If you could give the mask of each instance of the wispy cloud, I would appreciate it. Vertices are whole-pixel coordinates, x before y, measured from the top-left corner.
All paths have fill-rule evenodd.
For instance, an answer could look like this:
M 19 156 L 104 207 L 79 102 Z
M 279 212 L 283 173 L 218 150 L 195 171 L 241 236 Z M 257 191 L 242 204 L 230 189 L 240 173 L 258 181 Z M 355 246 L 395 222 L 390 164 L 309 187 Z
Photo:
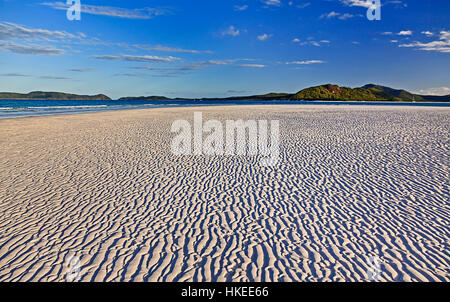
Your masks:
M 450 53 L 450 31 L 441 31 L 439 35 L 439 39 L 434 41 L 428 42 L 425 43 L 416 41 L 416 42 L 405 44 L 400 44 L 399 47 L 405 47 L 416 48 L 420 50 L 428 51 L 432 51 L 444 53 Z
M 33 55 L 61 55 L 65 53 L 65 50 L 58 49 L 48 46 L 35 45 L 35 44 L 28 45 L 18 44 L 14 42 L 6 41 L 0 41 L 0 51 L 14 53 L 18 54 Z
M 133 44 L 134 47 L 140 49 L 150 51 L 164 52 L 181 53 L 201 54 L 204 53 L 213 53 L 212 51 L 208 50 L 200 51 L 202 50 L 197 50 L 187 49 L 176 47 L 172 47 L 160 45 L 156 45 L 156 46 L 149 45 Z
M 268 34 L 264 33 L 264 34 L 257 36 L 257 39 L 261 41 L 264 41 L 272 37 L 273 36 L 272 34 Z
M 340 2 L 347 6 L 352 7 L 372 8 L 375 7 L 375 3 L 371 1 L 365 0 L 340 0 Z M 385 6 L 386 5 L 393 4 L 397 6 L 398 7 L 407 7 L 407 4 L 402 2 L 401 0 L 393 0 L 389 1 L 382 1 L 381 5 Z
M 4 74 L 0 74 L 0 76 L 7 77 L 30 77 L 30 75 L 21 73 L 2 73 Z
M 285 64 L 292 65 L 306 65 L 317 64 L 321 64 L 325 63 L 325 61 L 319 60 L 304 60 L 302 61 L 296 61 L 288 62 Z
M 18 54 L 33 55 L 61 55 L 65 53 L 65 51 L 51 46 L 46 46 L 38 44 L 30 44 L 31 41 L 36 42 L 40 42 L 44 41 L 47 43 L 61 42 L 66 43 L 70 43 L 76 41 L 78 42 L 86 37 L 84 33 L 72 34 L 65 31 L 41 29 L 42 28 L 31 28 L 10 22 L 0 22 L 0 51 L 5 52 L 9 52 Z
M 60 76 L 39 76 L 38 78 L 42 79 L 55 80 L 70 80 L 71 78 Z
M 25 40 L 29 41 L 34 40 L 40 40 L 63 39 L 69 39 L 82 38 L 86 36 L 81 33 L 77 35 L 71 34 L 67 32 L 63 31 L 55 31 L 43 29 L 36 29 L 28 28 L 24 26 L 17 24 L 9 22 L 0 22 L 0 40 Z
M 429 37 L 433 36 L 434 34 L 432 32 L 428 31 L 422 31 L 421 33 Z
M 178 73 L 168 74 L 157 74 L 139 73 L 116 73 L 118 74 L 114 74 L 114 76 L 131 77 L 136 77 L 141 78 L 148 77 L 167 78 L 172 78 L 178 76 L 176 75 L 180 75 Z
M 168 70 L 189 71 L 199 70 L 204 69 L 210 67 L 219 66 L 223 66 L 232 64 L 238 61 L 241 61 L 238 59 L 228 59 L 224 60 L 214 60 L 196 61 L 180 66 L 165 69 Z M 151 69 L 146 68 L 150 71 Z M 152 69 L 155 70 L 157 69 Z M 162 70 L 164 69 L 159 69 Z
M 227 35 L 235 37 L 235 36 L 239 36 L 240 34 L 240 30 L 236 28 L 234 28 L 236 27 L 232 25 L 230 26 L 226 29 L 227 30 L 222 31 L 222 35 L 227 36 Z
M 323 15 L 319 16 L 319 19 L 323 19 L 325 18 L 330 19 L 336 17 L 340 15 L 340 13 L 334 11 L 330 11 L 332 12 L 321 14 Z
M 282 4 L 280 0 L 261 0 L 261 2 L 268 6 L 281 6 Z
M 244 68 L 262 68 L 266 67 L 266 65 L 258 64 L 240 64 L 237 66 Z
M 242 11 L 247 10 L 249 6 L 247 5 L 235 5 L 234 8 L 235 11 Z
M 360 0 L 340 0 L 340 2 L 347 6 L 354 7 L 358 7 L 369 8 L 373 6 L 372 1 Z
M 340 20 L 346 20 L 355 17 L 353 14 L 345 13 L 341 13 L 333 11 L 331 11 L 331 12 L 323 14 L 320 17 L 319 15 L 319 19 L 329 19 L 336 18 Z
M 235 64 L 237 64 L 236 66 L 246 68 L 260 68 L 265 67 L 265 65 L 255 64 L 238 64 L 237 63 L 246 61 L 250 61 L 250 59 L 225 59 L 223 60 L 216 60 L 194 61 L 184 65 L 169 67 L 142 66 L 136 66 L 128 67 L 131 69 L 147 71 L 153 71 L 158 72 L 161 74 L 175 74 L 173 73 L 182 74 L 187 74 L 186 71 L 191 71 L 200 70 L 211 67 L 225 66 Z
M 414 33 L 410 30 L 403 30 L 399 32 L 398 31 L 397 35 L 404 36 L 410 36 Z
M 68 69 L 68 71 L 75 72 L 88 72 L 94 70 L 93 68 L 75 68 L 73 69 Z
M 311 3 L 310 2 L 306 2 L 304 3 L 295 5 L 296 8 L 302 9 L 307 7 L 311 5 Z M 289 3 L 290 6 L 294 5 L 294 3 L 295 2 L 291 1 Z
M 347 13 L 343 13 L 345 14 L 342 14 L 337 18 L 341 20 L 346 20 L 354 17 L 354 15 Z
M 36 76 L 20 73 L 3 73 L 5 74 L 0 74 L 0 76 L 5 77 L 32 77 L 40 79 L 59 80 L 68 80 L 72 78 L 70 78 L 61 76 L 47 75 Z
M 417 92 L 422 95 L 440 95 L 438 96 L 446 95 L 450 95 L 450 88 L 448 87 L 437 87 L 435 88 L 422 89 Z
M 210 60 L 197 62 L 191 63 L 195 66 L 211 66 L 224 65 L 228 65 L 236 62 L 240 60 L 238 59 L 226 59 L 224 60 Z
M 245 93 L 248 91 L 244 90 L 229 90 L 225 92 L 228 94 L 234 94 L 241 93 Z
M 156 16 L 166 14 L 168 10 L 159 8 L 152 8 L 148 7 L 132 9 L 116 7 L 108 6 L 103 6 L 89 5 L 81 4 L 81 12 L 86 14 L 99 15 L 113 17 L 131 19 L 150 19 Z M 42 2 L 41 5 L 47 6 L 54 9 L 59 10 L 66 10 L 70 6 L 64 2 L 57 1 L 55 2 Z
M 329 44 L 330 42 L 329 40 L 325 40 L 315 41 L 313 37 L 311 37 L 306 40 L 307 41 L 302 41 L 298 38 L 295 38 L 291 41 L 294 43 L 296 43 L 302 46 L 309 45 L 310 47 L 310 45 L 318 47 L 322 46 L 324 44 Z
M 162 63 L 172 62 L 175 61 L 180 60 L 179 58 L 170 56 L 166 57 L 155 56 L 143 55 L 145 56 L 127 55 L 95 55 L 97 56 L 92 56 L 92 58 L 102 60 L 112 60 L 116 61 L 123 60 L 121 61 L 141 62 Z

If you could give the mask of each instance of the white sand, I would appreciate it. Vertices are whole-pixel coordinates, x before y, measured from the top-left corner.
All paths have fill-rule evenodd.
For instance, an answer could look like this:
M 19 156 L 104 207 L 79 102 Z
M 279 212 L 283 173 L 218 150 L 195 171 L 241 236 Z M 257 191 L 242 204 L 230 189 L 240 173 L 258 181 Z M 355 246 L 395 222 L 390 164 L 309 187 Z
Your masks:
M 80 256 L 80 281 L 330 281 L 368 280 L 368 258 L 376 255 L 381 259 L 380 280 L 423 280 L 450 281 L 449 108 L 324 106 L 248 106 L 141 110 L 7 120 L 0 121 L 0 281 L 65 281 L 69 256 Z M 175 156 L 170 153 L 170 125 L 176 119 L 193 119 L 193 111 L 202 111 L 204 119 L 280 119 L 281 160 L 277 167 L 261 167 L 253 157 Z

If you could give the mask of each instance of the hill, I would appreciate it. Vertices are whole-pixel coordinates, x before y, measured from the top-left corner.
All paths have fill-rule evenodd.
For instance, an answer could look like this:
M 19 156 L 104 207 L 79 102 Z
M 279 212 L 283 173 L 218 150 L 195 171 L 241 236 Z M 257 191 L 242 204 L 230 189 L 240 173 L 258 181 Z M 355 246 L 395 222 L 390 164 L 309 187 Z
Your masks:
M 233 101 L 240 100 L 289 100 L 293 94 L 281 93 L 270 93 L 262 95 L 244 96 L 240 96 L 221 98 L 199 98 L 195 99 L 183 98 L 168 98 L 164 96 L 152 96 L 130 97 L 123 97 L 118 100 L 124 100 L 128 101 L 133 100 L 143 100 L 162 101 L 166 101 L 166 100 L 170 101 L 193 100 L 203 101 L 216 100 L 235 100 Z
M 291 99 L 296 100 L 328 100 L 351 101 L 401 101 L 402 99 L 376 88 L 363 88 L 365 87 L 355 88 L 341 87 L 336 85 L 330 84 L 326 84 L 328 85 L 323 85 L 304 89 L 295 94 Z
M 412 101 L 423 102 L 427 101 L 438 102 L 450 102 L 450 95 L 442 96 L 434 96 L 414 94 L 402 89 L 396 89 L 384 86 L 372 84 L 368 84 L 362 87 L 352 88 L 329 84 L 317 86 L 304 89 L 294 94 L 286 93 L 271 93 L 259 95 L 243 96 L 238 96 L 222 98 L 200 98 L 196 99 L 188 98 L 170 98 L 163 96 L 122 97 L 118 101 L 210 101 L 214 100 L 229 101 L 266 101 L 289 100 L 302 100 L 341 101 Z M 36 91 L 27 94 L 0 92 L 0 99 L 27 100 L 112 100 L 104 94 L 92 95 L 80 95 L 57 92 L 48 92 Z
M 402 89 L 395 89 L 384 86 L 372 84 L 368 84 L 362 87 L 355 88 L 341 87 L 336 85 L 328 84 L 304 89 L 292 96 L 292 100 L 328 100 L 351 101 L 415 101 L 420 102 L 427 101 L 450 102 L 450 95 L 442 96 L 431 96 L 414 94 Z
M 117 99 L 120 101 L 125 101 L 142 100 L 159 101 L 170 100 L 174 100 L 169 98 L 168 98 L 164 96 L 142 96 L 138 97 L 124 97 Z
M 368 84 L 364 86 L 361 88 L 370 89 L 375 89 L 379 91 L 381 91 L 385 93 L 403 100 L 414 101 L 421 101 L 425 100 L 420 96 L 415 94 L 413 94 L 405 90 L 399 89 L 394 89 L 389 87 L 378 85 L 372 84 Z
M 72 94 L 57 92 L 49 92 L 36 91 L 26 94 L 5 92 L 0 92 L 0 99 L 29 100 L 111 100 L 109 97 L 103 94 L 93 95 L 80 95 Z

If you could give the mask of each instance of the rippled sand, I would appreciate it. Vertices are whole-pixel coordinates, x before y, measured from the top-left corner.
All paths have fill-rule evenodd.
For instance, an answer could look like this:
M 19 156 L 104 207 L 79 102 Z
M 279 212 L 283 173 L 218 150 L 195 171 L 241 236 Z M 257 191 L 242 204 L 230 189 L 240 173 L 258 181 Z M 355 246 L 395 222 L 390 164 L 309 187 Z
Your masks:
M 0 281 L 65 281 L 70 256 L 80 257 L 80 281 L 319 281 L 370 280 L 371 257 L 380 257 L 379 280 L 423 280 L 450 281 L 449 127 L 450 108 L 325 106 L 246 106 L 240 107 L 179 108 L 114 112 L 7 120 L 0 121 Z M 277 167 L 261 167 L 255 157 L 235 156 L 175 156 L 170 153 L 171 123 L 179 118 L 192 120 L 194 111 L 202 111 L 204 119 L 280 119 L 281 159 Z

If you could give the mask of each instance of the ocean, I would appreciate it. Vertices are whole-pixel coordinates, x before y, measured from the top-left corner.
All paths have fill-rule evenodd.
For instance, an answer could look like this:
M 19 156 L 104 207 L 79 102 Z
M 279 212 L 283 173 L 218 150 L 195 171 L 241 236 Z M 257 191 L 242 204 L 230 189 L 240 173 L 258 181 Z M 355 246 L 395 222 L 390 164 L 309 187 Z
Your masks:
M 45 100 L 41 101 L 33 100 L 0 100 L 0 119 L 9 118 L 19 118 L 24 117 L 84 113 L 121 110 L 172 107 L 212 106 L 237 105 L 287 105 L 291 104 L 300 105 L 345 105 L 349 106 L 370 105 L 416 106 L 427 106 L 450 107 L 450 103 L 436 102 L 429 102 L 425 103 L 415 102 L 360 102 L 326 101 L 232 101 L 228 100 L 188 101 L 152 101 L 144 100 L 122 101 L 107 101 L 101 100 L 97 101 L 93 100 L 80 101 L 64 100 Z

